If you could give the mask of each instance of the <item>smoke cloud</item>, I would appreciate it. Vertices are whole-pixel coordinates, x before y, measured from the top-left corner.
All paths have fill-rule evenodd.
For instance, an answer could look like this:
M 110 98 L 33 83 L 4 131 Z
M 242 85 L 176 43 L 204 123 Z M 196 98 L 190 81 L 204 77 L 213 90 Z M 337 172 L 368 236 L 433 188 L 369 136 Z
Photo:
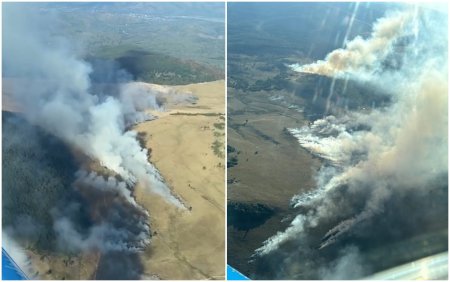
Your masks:
M 8 245 L 16 246 L 11 251 L 13 256 L 17 252 L 24 257 L 13 258 L 19 266 L 27 273 L 28 277 L 35 277 L 42 269 L 32 269 L 37 266 L 26 257 L 30 248 L 35 255 L 54 253 L 75 255 L 76 259 L 83 260 L 83 254 L 94 252 L 109 263 L 99 263 L 96 278 L 105 278 L 109 277 L 137 279 L 142 271 L 137 253 L 151 242 L 148 213 L 137 204 L 132 196 L 132 188 L 117 177 L 102 176 L 94 172 L 79 170 L 76 162 L 66 144 L 36 126 L 32 126 L 17 114 L 3 112 L 3 156 L 5 165 L 3 172 L 3 246 Z M 77 264 L 68 266 L 77 274 Z M 126 266 L 126 270 L 118 266 Z
M 374 65 L 381 62 L 389 53 L 392 46 L 395 42 L 403 33 L 404 27 L 414 19 L 414 13 L 410 11 L 393 13 L 386 17 L 380 19 L 374 24 L 372 32 L 368 40 L 358 36 L 346 43 L 345 48 L 335 50 L 327 55 L 325 59 L 312 64 L 304 65 L 294 64 L 289 66 L 295 71 L 305 73 L 312 73 L 330 76 L 335 76 L 342 75 L 346 73 L 355 73 L 362 70 L 369 69 L 373 69 Z
M 422 9 L 420 21 L 411 11 L 391 13 L 374 24 L 372 35 L 366 40 L 358 37 L 348 43 L 345 48 L 331 52 L 324 61 L 304 66 L 294 66 L 293 70 L 337 77 L 345 72 L 349 79 L 358 80 L 363 79 L 392 96 L 392 103 L 388 106 L 367 111 L 347 112 L 341 116 L 330 116 L 314 121 L 310 126 L 288 129 L 303 148 L 324 160 L 323 167 L 316 173 L 316 189 L 293 197 L 292 206 L 298 210 L 298 214 L 287 229 L 266 240 L 263 246 L 256 250 L 255 258 L 263 267 L 273 263 L 273 270 L 279 278 L 360 278 L 369 273 L 375 264 L 377 269 L 394 265 L 384 265 L 380 260 L 363 265 L 362 253 L 354 246 L 345 252 L 351 242 L 357 242 L 367 251 L 379 244 L 380 248 L 396 240 L 404 240 L 425 233 L 443 229 L 447 230 L 448 121 L 447 38 L 447 16 L 435 11 Z M 401 57 L 402 64 L 394 68 L 382 67 L 382 63 L 388 56 Z M 395 41 L 409 36 L 415 31 L 415 38 L 402 45 L 403 52 L 395 52 Z M 424 208 L 418 210 L 409 206 L 413 202 Z M 331 274 L 323 272 L 323 265 L 332 270 Z M 306 264 L 305 260 L 312 261 L 313 266 Z M 300 271 L 305 276 L 297 276 Z
M 133 196 L 133 188 L 137 182 L 175 207 L 185 209 L 184 205 L 166 184 L 162 176 L 148 159 L 149 151 L 141 147 L 136 134 L 130 127 L 136 123 L 157 118 L 148 111 L 163 111 L 168 103 L 196 103 L 196 97 L 188 93 L 179 93 L 173 88 L 131 81 L 131 76 L 114 62 L 95 59 L 84 59 L 83 48 L 58 36 L 58 14 L 41 14 L 36 6 L 8 3 L 3 6 L 3 78 L 7 80 L 13 90 L 7 93 L 20 105 L 21 113 L 4 121 L 8 136 L 6 149 L 12 161 L 9 165 L 4 186 L 4 201 L 10 222 L 4 223 L 19 245 L 38 245 L 37 250 L 77 253 L 97 252 L 101 255 L 96 278 L 121 279 L 138 279 L 143 270 L 136 252 L 142 251 L 150 242 L 151 236 L 148 212 L 136 202 Z M 78 168 L 66 145 L 104 167 L 102 174 Z M 53 153 L 59 155 L 53 163 L 45 160 Z M 37 187 L 30 197 L 19 194 Z M 22 175 L 23 181 L 16 181 L 17 175 Z M 48 200 L 39 203 L 41 196 Z M 65 149 L 56 149 L 56 143 Z M 23 206 L 31 209 L 19 211 Z
M 64 39 L 52 37 L 45 27 L 52 26 L 52 22 L 28 11 L 19 5 L 5 5 L 4 24 L 9 27 L 4 31 L 4 75 L 25 78 L 14 85 L 13 97 L 24 107 L 24 113 L 28 120 L 75 147 L 122 177 L 127 183 L 133 184 L 140 180 L 152 191 L 178 207 L 184 206 L 171 192 L 154 166 L 147 159 L 147 149 L 140 147 L 134 131 L 126 131 L 126 126 L 150 118 L 139 112 L 145 106 L 158 107 L 154 93 L 147 93 L 143 98 L 140 94 L 138 100 L 133 100 L 139 95 L 127 95 L 127 89 L 118 97 L 93 94 L 90 75 L 93 71 L 92 66 L 81 58 Z

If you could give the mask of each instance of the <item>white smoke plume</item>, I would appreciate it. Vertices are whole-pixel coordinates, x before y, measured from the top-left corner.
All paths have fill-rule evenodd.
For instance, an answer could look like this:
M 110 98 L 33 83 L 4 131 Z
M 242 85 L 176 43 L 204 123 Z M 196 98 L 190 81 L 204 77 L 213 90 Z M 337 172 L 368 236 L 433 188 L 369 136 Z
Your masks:
M 125 115 L 127 122 L 127 126 L 135 124 L 146 120 L 150 120 L 156 118 L 145 112 L 147 110 L 157 110 L 161 111 L 165 110 L 165 105 L 168 104 L 174 105 L 181 104 L 195 104 L 198 98 L 192 94 L 179 92 L 172 88 L 171 87 L 139 82 L 131 82 L 122 84 L 120 85 L 120 100 L 124 109 Z
M 82 185 L 90 187 L 106 192 L 110 191 L 112 192 L 116 192 L 124 199 L 130 204 L 141 211 L 148 216 L 148 212 L 139 205 L 135 200 L 130 189 L 127 188 L 127 183 L 119 180 L 112 176 L 106 178 L 92 171 L 90 173 L 84 170 L 79 170 L 76 174 L 77 179 L 74 185 Z
M 150 118 L 140 113 L 138 105 L 158 108 L 155 95 L 148 95 L 138 101 L 130 100 L 131 95 L 113 96 L 102 96 L 92 92 L 93 87 L 89 76 L 92 71 L 91 65 L 82 60 L 75 47 L 68 42 L 51 34 L 55 28 L 51 16 L 47 15 L 45 19 L 35 12 L 28 12 L 27 6 L 14 3 L 3 5 L 3 25 L 9 27 L 4 29 L 3 38 L 3 65 L 4 75 L 21 78 L 13 87 L 14 98 L 23 106 L 25 116 L 30 122 L 43 128 L 47 131 L 82 151 L 92 158 L 97 160 L 104 166 L 118 174 L 130 185 L 140 181 L 151 191 L 161 196 L 168 202 L 182 208 L 183 204 L 171 192 L 156 169 L 147 159 L 147 149 L 141 148 L 136 138 L 136 132 L 126 130 L 127 125 Z
M 345 43 L 345 48 L 335 50 L 327 55 L 325 60 L 321 60 L 311 64 L 304 65 L 294 64 L 289 66 L 295 71 L 305 73 L 312 73 L 329 76 L 338 76 L 347 73 L 356 73 L 362 70 L 368 69 L 373 69 L 374 65 L 381 62 L 389 53 L 393 44 L 403 33 L 405 26 L 409 24 L 414 18 L 414 13 L 410 11 L 404 11 L 393 13 L 386 17 L 380 19 L 374 24 L 372 32 L 368 39 L 364 39 L 359 36 L 350 41 Z
M 371 37 L 365 40 L 359 37 L 348 43 L 346 48 L 331 52 L 325 60 L 307 66 L 295 67 L 296 70 L 336 77 L 346 71 L 350 79 L 369 78 L 370 83 L 392 95 L 391 105 L 362 112 L 350 112 L 340 117 L 328 116 L 302 128 L 289 130 L 298 140 L 301 146 L 313 154 L 324 159 L 325 164 L 316 177 L 316 190 L 294 196 L 292 203 L 295 208 L 306 207 L 309 211 L 298 214 L 287 229 L 266 240 L 263 246 L 256 250 L 256 255 L 263 257 L 274 252 L 287 242 L 299 242 L 298 252 L 306 251 L 308 239 L 310 230 L 331 222 L 341 216 L 348 215 L 345 219 L 335 222 L 333 227 L 323 234 L 322 242 L 316 248 L 320 250 L 334 244 L 356 226 L 383 212 L 387 201 L 399 195 L 420 195 L 424 192 L 431 194 L 436 187 L 435 181 L 448 174 L 448 119 L 447 16 L 434 11 L 422 9 L 420 21 L 408 11 L 395 13 L 376 22 Z M 380 68 L 381 61 L 393 53 L 393 41 L 411 34 L 417 28 L 418 38 L 404 46 L 402 65 L 394 69 Z
M 326 159 L 335 165 L 342 165 L 350 162 L 353 152 L 358 145 L 354 143 L 360 143 L 359 138 L 364 138 L 363 134 L 356 133 L 352 134 L 347 131 L 346 127 L 351 126 L 354 120 L 353 116 L 347 116 L 338 121 L 335 116 L 328 116 L 323 119 L 316 120 L 309 127 L 307 126 L 299 129 L 293 128 L 288 130 L 293 136 L 297 138 L 301 146 L 307 149 L 316 156 Z M 312 130 L 315 134 L 310 134 Z M 339 146 L 334 145 L 339 142 Z

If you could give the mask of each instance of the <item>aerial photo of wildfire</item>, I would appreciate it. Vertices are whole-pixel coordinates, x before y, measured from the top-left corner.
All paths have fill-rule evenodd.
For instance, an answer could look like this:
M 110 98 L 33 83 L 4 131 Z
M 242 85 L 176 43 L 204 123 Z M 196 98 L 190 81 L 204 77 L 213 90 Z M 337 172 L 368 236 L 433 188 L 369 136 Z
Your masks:
M 224 3 L 81 3 L 3 3 L 2 130 L 3 175 L 2 188 L 2 246 L 28 279 L 225 279 L 225 186 L 225 166 Z
M 399 272 L 423 279 L 447 279 L 448 220 L 448 12 L 446 4 L 376 3 L 372 2 L 306 3 L 230 3 L 228 7 L 228 197 L 228 263 L 248 277 L 255 279 L 356 279 L 371 277 L 401 277 Z M 387 276 L 386 272 L 395 268 L 399 270 Z M 410 269 L 398 267 L 417 267 L 417 273 Z

